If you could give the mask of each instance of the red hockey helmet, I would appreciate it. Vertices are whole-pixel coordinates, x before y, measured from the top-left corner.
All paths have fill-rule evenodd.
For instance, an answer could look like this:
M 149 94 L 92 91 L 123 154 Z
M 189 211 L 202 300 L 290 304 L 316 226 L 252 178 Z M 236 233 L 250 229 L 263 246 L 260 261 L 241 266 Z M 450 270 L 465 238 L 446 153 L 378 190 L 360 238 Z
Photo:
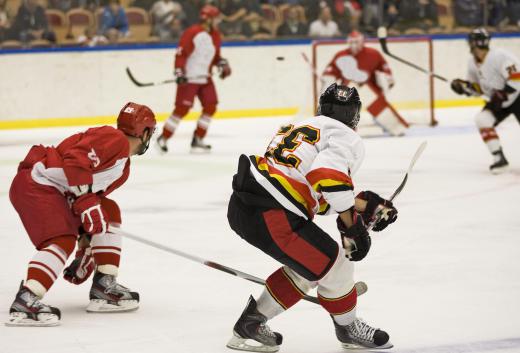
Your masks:
M 117 119 L 117 128 L 127 135 L 140 138 L 142 142 L 142 147 L 137 154 L 143 154 L 147 149 L 149 145 L 151 137 L 156 127 L 156 122 L 155 115 L 149 107 L 132 102 L 128 102 L 121 110 Z M 149 131 L 145 140 L 143 139 L 146 131 Z
M 214 6 L 210 5 L 206 5 L 202 7 L 200 11 L 200 19 L 203 20 L 214 18 L 218 17 L 220 14 L 220 12 L 218 8 Z
M 363 49 L 364 45 L 364 35 L 358 31 L 354 30 L 348 35 L 347 42 L 350 48 L 351 52 L 355 55 L 361 51 Z

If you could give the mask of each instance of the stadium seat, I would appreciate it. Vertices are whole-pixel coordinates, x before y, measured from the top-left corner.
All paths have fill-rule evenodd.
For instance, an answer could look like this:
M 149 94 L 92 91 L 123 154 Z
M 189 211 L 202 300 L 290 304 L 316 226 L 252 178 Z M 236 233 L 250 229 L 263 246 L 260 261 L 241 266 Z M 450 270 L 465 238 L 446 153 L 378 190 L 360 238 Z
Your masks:
M 52 45 L 52 43 L 47 40 L 43 39 L 39 39 L 37 40 L 33 40 L 29 42 L 29 47 L 34 48 L 50 48 Z
M 56 34 L 57 40 L 58 42 L 62 42 L 66 37 L 69 31 L 69 28 L 66 16 L 62 11 L 58 10 L 51 9 L 47 9 L 45 12 L 49 24 L 52 29 Z
M 148 13 L 144 10 L 140 8 L 135 7 L 131 7 L 126 9 L 126 13 L 130 28 L 131 37 L 138 41 L 142 42 L 146 40 L 150 36 L 151 32 L 151 27 Z
M 14 40 L 8 40 L 1 43 L 0 42 L 0 47 L 3 49 L 19 49 L 23 48 L 23 46 L 22 42 Z
M 70 27 L 70 32 L 74 38 L 76 38 L 83 34 L 86 28 L 94 25 L 94 17 L 91 12 L 80 8 L 72 9 L 67 12 L 66 16 L 68 23 Z
M 438 17 L 439 25 L 447 29 L 448 31 L 452 29 L 454 25 L 454 19 L 452 9 L 453 3 L 452 5 L 452 0 L 438 0 L 436 1 L 437 5 Z

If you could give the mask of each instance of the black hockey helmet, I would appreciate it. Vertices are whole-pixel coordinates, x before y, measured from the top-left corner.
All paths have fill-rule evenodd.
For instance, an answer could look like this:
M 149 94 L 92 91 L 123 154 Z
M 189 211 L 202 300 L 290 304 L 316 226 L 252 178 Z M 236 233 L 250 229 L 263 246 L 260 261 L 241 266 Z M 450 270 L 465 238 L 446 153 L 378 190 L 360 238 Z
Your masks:
M 488 31 L 485 28 L 481 27 L 475 29 L 470 32 L 468 36 L 468 40 L 469 44 L 472 49 L 475 47 L 481 49 L 489 49 L 490 35 Z
M 360 119 L 361 101 L 356 88 L 333 83 L 322 93 L 319 99 L 319 104 L 317 113 L 339 121 L 345 124 L 351 128 L 355 129 Z

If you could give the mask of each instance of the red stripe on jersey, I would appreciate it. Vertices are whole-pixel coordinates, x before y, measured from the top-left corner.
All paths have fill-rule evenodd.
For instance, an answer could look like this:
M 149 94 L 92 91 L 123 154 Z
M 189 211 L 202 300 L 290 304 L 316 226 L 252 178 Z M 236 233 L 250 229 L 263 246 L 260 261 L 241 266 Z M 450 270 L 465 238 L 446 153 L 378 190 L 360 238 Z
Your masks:
M 121 251 L 121 248 L 112 246 L 95 246 L 91 248 L 93 249 L 91 250 L 112 250 Z
M 302 265 L 307 269 L 316 275 L 320 276 L 327 267 L 329 263 L 329 258 L 324 254 L 306 241 L 293 231 L 283 210 L 275 209 L 263 213 L 263 217 L 272 238 L 278 247 L 287 255 Z
M 288 309 L 298 302 L 304 295 L 285 272 L 282 267 L 276 271 L 270 275 L 266 281 L 266 287 L 272 296 L 284 309 Z
M 334 315 L 338 315 L 343 314 L 349 312 L 355 308 L 357 303 L 357 292 L 355 286 L 349 293 L 341 297 L 337 298 L 328 298 L 318 295 L 319 302 L 330 314 Z
M 520 81 L 520 72 L 513 72 L 515 73 L 511 73 L 509 79 L 515 81 Z
M 313 185 L 324 179 L 331 179 L 348 185 L 353 186 L 352 179 L 346 174 L 340 171 L 334 169 L 326 168 L 319 168 L 309 172 L 305 177 L 311 185 Z
M 63 265 L 65 265 L 65 261 L 63 260 L 63 256 L 61 256 L 51 249 L 49 248 L 45 248 L 41 250 L 49 253 L 56 257 Z

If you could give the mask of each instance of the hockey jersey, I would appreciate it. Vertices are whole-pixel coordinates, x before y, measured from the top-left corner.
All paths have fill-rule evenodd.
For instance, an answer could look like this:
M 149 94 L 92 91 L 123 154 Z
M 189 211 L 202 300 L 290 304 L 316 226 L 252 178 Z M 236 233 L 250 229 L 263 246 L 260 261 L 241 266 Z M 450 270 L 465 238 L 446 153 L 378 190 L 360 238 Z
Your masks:
M 106 196 L 125 182 L 128 178 L 130 170 L 130 147 L 127 139 L 123 132 L 110 126 L 103 126 L 89 129 L 84 132 L 73 135 L 65 139 L 56 147 L 33 146 L 24 161 L 20 164 L 20 168 L 32 168 L 31 173 L 32 178 L 37 184 L 52 186 L 65 196 L 71 196 L 77 194 L 75 186 L 84 185 L 91 185 L 91 191 Z
M 516 99 L 519 95 L 520 89 L 520 62 L 514 55 L 507 51 L 502 49 L 490 49 L 483 62 L 478 64 L 474 58 L 470 59 L 468 65 L 467 80 L 472 83 L 476 83 L 480 89 L 482 94 L 489 99 L 495 90 L 506 90 L 508 93 L 508 99 L 501 106 L 505 108 L 510 106 Z M 507 85 L 510 88 L 506 89 Z
M 323 75 L 333 76 L 337 79 L 341 79 L 346 86 L 351 82 L 358 83 L 370 83 L 374 85 L 376 84 L 376 72 L 379 71 L 391 76 L 392 73 L 386 61 L 380 52 L 375 49 L 368 47 L 364 47 L 357 55 L 353 55 L 350 49 L 343 50 L 337 53 L 325 69 Z
M 181 36 L 175 58 L 175 69 L 183 69 L 188 80 L 188 82 L 193 83 L 203 84 L 207 83 L 210 76 L 212 67 L 221 59 L 220 54 L 221 40 L 220 33 L 215 29 L 208 33 L 199 23 L 188 28 Z
M 364 146 L 360 137 L 356 132 L 340 122 L 325 116 L 317 116 L 281 128 L 271 141 L 264 156 L 251 156 L 251 173 L 259 184 L 265 189 L 286 209 L 307 219 L 311 219 L 317 214 L 326 214 L 333 211 L 339 213 L 345 211 L 354 205 L 353 183 L 351 177 L 358 169 L 364 157 Z

